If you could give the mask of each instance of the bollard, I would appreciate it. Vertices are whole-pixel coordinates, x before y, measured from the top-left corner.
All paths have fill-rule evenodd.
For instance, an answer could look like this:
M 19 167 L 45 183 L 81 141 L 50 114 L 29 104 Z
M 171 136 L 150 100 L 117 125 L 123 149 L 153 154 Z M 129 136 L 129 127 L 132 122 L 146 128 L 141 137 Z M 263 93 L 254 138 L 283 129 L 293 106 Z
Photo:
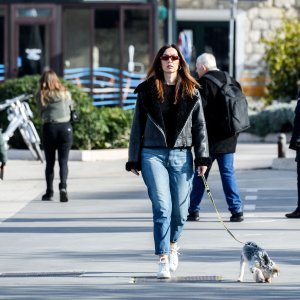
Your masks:
M 285 158 L 286 156 L 286 134 L 282 133 L 280 133 L 278 137 L 278 143 L 277 141 L 278 149 L 278 158 Z

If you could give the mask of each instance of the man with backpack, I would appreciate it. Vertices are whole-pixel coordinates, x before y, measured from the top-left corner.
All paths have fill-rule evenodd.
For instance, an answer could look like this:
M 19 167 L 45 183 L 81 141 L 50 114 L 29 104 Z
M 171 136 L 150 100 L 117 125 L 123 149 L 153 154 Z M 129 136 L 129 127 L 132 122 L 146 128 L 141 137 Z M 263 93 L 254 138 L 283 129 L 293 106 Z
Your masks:
M 247 109 L 247 101 L 242 93 L 239 83 L 232 78 L 227 73 L 220 71 L 217 67 L 215 58 L 212 54 L 204 53 L 197 58 L 196 65 L 196 70 L 199 76 L 200 91 L 202 99 L 208 135 L 210 155 L 213 163 L 216 160 L 218 164 L 224 192 L 228 207 L 231 213 L 230 222 L 239 222 L 243 221 L 243 207 L 236 182 L 234 166 L 234 155 L 237 143 L 238 133 L 249 127 L 249 121 Z M 199 221 L 199 217 L 200 205 L 205 189 L 202 178 L 195 172 L 193 182 L 193 188 L 190 197 L 190 203 L 188 221 Z M 207 178 L 209 174 L 210 168 L 206 172 L 205 177 Z M 235 108 L 236 106 L 238 111 L 232 112 Z M 235 103 L 228 103 L 232 100 Z

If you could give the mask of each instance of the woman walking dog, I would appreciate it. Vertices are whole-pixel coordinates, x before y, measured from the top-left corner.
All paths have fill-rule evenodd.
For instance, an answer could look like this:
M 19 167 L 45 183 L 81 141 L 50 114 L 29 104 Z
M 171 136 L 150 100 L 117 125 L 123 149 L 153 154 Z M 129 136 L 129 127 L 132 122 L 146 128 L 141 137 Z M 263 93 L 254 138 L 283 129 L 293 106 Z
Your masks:
M 129 160 L 126 165 L 126 170 L 138 175 L 141 171 L 152 205 L 154 229 L 155 254 L 159 256 L 159 270 L 156 278 L 171 278 L 170 271 L 176 271 L 178 264 L 178 241 L 182 232 L 187 217 L 193 172 L 192 146 L 194 146 L 195 160 L 195 165 L 200 176 L 204 174 L 210 162 L 207 139 L 206 126 L 204 118 L 200 95 L 196 88 L 198 84 L 192 77 L 182 54 L 176 45 L 166 45 L 159 50 L 147 75 L 147 79 L 137 87 L 135 91 L 138 95 L 131 131 L 129 150 Z

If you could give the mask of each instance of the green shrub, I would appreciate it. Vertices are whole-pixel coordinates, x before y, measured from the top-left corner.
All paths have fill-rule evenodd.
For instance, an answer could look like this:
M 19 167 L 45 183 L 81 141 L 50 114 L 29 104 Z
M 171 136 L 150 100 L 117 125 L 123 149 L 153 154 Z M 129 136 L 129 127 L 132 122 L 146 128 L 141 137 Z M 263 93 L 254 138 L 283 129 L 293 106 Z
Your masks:
M 127 147 L 131 121 L 132 117 L 132 111 L 125 111 L 118 107 L 104 107 L 98 108 L 93 106 L 91 98 L 77 86 L 67 81 L 61 80 L 68 88 L 72 95 L 75 105 L 80 117 L 80 122 L 73 124 L 74 130 L 74 138 L 73 149 L 99 149 L 108 148 Z M 0 101 L 12 98 L 20 94 L 26 93 L 35 95 L 37 91 L 39 76 L 27 76 L 17 79 L 8 80 L 0 85 Z M 39 117 L 37 108 L 34 97 L 28 101 L 34 115 L 33 121 L 39 133 L 41 133 L 41 118 Z M 17 130 L 9 142 L 12 148 L 26 148 Z M 0 122 L 5 129 L 8 123 L 6 113 L 2 111 L 0 114 Z
M 262 41 L 266 47 L 264 58 L 267 64 L 270 77 L 270 82 L 268 85 L 268 100 L 278 99 L 279 100 L 287 100 L 295 98 L 297 91 L 297 82 L 300 78 L 300 44 L 299 40 L 300 32 L 300 22 L 297 18 L 290 20 L 284 19 L 281 27 L 278 28 L 272 39 L 263 39 Z
M 275 104 L 271 105 L 260 112 L 254 114 L 250 114 L 250 123 L 251 127 L 247 132 L 255 134 L 259 136 L 265 136 L 270 133 L 290 132 L 292 129 L 294 117 L 294 113 L 296 102 L 294 101 L 290 103 L 283 103 Z

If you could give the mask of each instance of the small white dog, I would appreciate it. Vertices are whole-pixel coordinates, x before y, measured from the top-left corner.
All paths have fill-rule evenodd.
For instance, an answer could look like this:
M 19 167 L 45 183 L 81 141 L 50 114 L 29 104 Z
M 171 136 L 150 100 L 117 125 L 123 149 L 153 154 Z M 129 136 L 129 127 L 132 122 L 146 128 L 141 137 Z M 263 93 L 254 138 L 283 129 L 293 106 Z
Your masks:
M 279 268 L 269 257 L 266 251 L 258 246 L 255 242 L 247 242 L 244 246 L 242 250 L 240 265 L 240 273 L 238 278 L 238 282 L 243 282 L 244 273 L 246 262 L 248 262 L 249 267 L 250 271 L 253 275 L 254 281 L 259 283 L 264 282 L 271 283 L 273 277 L 277 277 L 279 274 Z

